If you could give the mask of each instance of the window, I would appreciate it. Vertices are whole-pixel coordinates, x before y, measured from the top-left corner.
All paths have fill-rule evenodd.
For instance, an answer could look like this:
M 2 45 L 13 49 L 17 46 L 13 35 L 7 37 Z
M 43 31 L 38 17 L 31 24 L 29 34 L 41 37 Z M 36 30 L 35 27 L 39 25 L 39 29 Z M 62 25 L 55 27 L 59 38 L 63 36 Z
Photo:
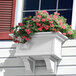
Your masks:
M 21 0 L 20 2 L 21 3 L 21 1 L 23 2 L 22 3 L 22 4 L 19 5 L 19 11 L 21 7 L 22 8 L 24 9 L 21 9 L 20 13 L 21 12 L 19 16 L 22 18 L 18 19 L 19 21 L 15 23 L 18 24 L 16 23 L 21 22 L 21 19 L 26 16 L 30 16 L 30 15 L 34 16 L 36 11 L 41 10 L 47 10 L 50 14 L 56 11 L 58 12 L 67 19 L 67 23 L 69 24 L 73 23 L 72 24 L 73 29 L 75 29 L 76 20 L 75 15 L 76 11 L 75 13 L 76 9 L 75 11 L 76 7 L 76 0 L 25 0 Z
M 23 13 L 23 17 L 31 15 L 33 15 L 31 16 L 35 15 L 35 11 L 42 10 L 47 10 L 50 14 L 54 12 L 55 11 L 59 12 L 60 14 L 66 18 L 68 23 L 71 24 L 72 12 L 72 8 L 73 0 L 69 0 L 69 2 L 68 4 L 68 0 L 24 0 Z
M 15 12 L 15 6 L 16 0 L 0 0 L 0 40 L 6 40 L 10 39 L 9 35 L 8 35 L 11 31 L 11 27 L 14 26 L 14 22 Z

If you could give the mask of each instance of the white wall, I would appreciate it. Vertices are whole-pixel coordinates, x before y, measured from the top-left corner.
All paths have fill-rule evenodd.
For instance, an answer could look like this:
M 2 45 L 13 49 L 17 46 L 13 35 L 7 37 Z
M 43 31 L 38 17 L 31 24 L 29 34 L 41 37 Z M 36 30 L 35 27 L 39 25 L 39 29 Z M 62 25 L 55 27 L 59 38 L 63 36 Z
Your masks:
M 15 48 L 13 44 L 15 44 L 11 41 L 0 41 L 0 76 L 24 76 L 25 74 L 24 64 L 23 63 L 21 59 L 17 57 L 14 56 L 15 52 Z M 69 40 L 65 42 L 62 47 L 62 57 L 63 57 L 61 61 L 59 62 L 58 67 L 57 75 L 59 76 L 63 75 L 64 76 L 68 76 L 72 74 L 73 75 L 75 75 L 76 73 L 76 40 Z M 42 67 L 44 64 L 41 66 Z M 36 66 L 38 66 L 37 64 Z

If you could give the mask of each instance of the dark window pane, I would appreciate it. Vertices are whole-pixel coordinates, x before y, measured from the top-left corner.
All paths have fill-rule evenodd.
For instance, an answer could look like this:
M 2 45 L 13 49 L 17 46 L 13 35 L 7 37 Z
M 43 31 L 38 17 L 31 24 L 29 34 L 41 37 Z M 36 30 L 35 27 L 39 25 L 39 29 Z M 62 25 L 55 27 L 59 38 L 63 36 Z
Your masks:
M 41 10 L 52 9 L 56 9 L 56 6 L 57 0 L 41 0 Z
M 59 0 L 59 9 L 72 9 L 73 1 L 74 0 Z
M 39 8 L 39 0 L 24 0 L 24 10 L 38 10 Z
M 23 12 L 23 17 L 34 16 L 35 16 L 35 12 L 25 12 L 24 14 Z
M 72 10 L 68 10 L 70 11 L 59 11 L 60 15 L 65 17 L 67 19 L 67 23 L 70 24 L 71 24 L 72 12 Z
M 49 14 L 52 14 L 57 11 L 49 11 L 48 10 Z

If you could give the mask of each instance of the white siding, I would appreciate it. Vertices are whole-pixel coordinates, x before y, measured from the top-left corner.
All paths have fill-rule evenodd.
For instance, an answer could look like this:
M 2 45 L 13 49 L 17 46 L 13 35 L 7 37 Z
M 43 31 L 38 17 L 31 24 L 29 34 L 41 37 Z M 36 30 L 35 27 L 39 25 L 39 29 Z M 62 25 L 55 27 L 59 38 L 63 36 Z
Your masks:
M 0 41 L 0 76 L 24 76 L 25 74 L 25 70 L 24 65 L 21 59 L 17 57 L 14 56 L 15 52 L 15 46 L 12 44 L 15 44 L 11 41 Z M 69 75 L 73 76 L 74 75 L 75 76 L 76 72 L 76 46 L 75 48 L 76 44 L 76 40 L 69 40 L 65 42 L 62 47 L 62 60 L 59 62 L 58 67 L 57 75 L 60 76 L 71 76 Z M 41 63 L 39 63 L 35 66 L 37 66 L 41 65 L 42 61 Z M 44 65 L 45 64 L 42 64 L 42 68 Z M 39 69 L 37 68 L 36 68 L 37 70 Z M 41 71 L 40 69 L 39 71 Z M 37 73 L 38 75 L 38 72 Z

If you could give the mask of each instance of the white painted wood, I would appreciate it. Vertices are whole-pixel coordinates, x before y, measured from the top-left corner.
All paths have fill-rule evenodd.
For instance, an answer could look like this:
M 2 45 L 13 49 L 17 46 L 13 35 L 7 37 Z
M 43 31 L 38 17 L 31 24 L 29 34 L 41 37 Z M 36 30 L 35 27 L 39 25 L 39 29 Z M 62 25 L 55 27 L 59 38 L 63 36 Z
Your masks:
M 62 75 L 67 74 L 76 74 L 76 66 L 58 66 L 58 69 L 57 74 L 64 74 Z
M 66 41 L 65 41 L 62 47 L 66 46 L 67 48 L 68 46 L 75 47 L 76 45 L 76 39 L 70 39 Z
M 0 49 L 0 57 L 14 57 L 14 55 L 16 51 L 15 49 L 8 49 L 4 48 L 6 49 Z
M 13 47 L 11 50 L 10 46 L 11 47 L 10 45 L 15 44 L 11 42 L 13 41 L 6 41 L 2 43 L 2 41 L 0 41 L 0 76 L 24 76 L 25 74 L 25 70 L 23 61 L 19 58 L 15 57 L 15 53 L 16 51 L 17 50 L 13 49 L 14 48 L 16 47 L 14 45 Z M 73 41 L 69 40 L 67 41 L 63 44 L 62 53 L 63 58 L 62 59 L 58 65 L 57 75 L 65 75 L 63 76 L 67 75 L 65 76 L 69 75 L 68 76 L 72 74 L 76 74 L 76 46 L 75 48 L 76 43 L 75 42 L 76 40 L 71 40 Z M 38 75 L 40 76 L 41 75 L 45 76 L 44 75 L 48 76 L 46 75 L 51 73 L 48 71 L 46 71 L 45 64 L 44 62 L 40 62 L 42 63 L 38 63 L 35 65 L 39 67 L 36 67 L 36 71 L 35 76 Z M 73 46 L 70 45 L 73 44 Z M 7 58 L 10 57 L 12 58 Z M 29 76 L 31 76 L 30 74 Z M 69 47 L 70 46 L 72 47 Z
M 13 66 L 11 67 L 15 66 L 13 67 L 18 66 L 24 66 L 24 65 L 23 61 L 19 58 L 18 57 L 16 58 L 0 58 L 0 65 L 1 63 L 0 67 L 6 67 Z
M 16 0 L 16 7 L 15 20 L 15 26 L 19 24 L 18 23 L 22 22 L 22 16 L 23 4 L 24 0 Z
M 17 76 L 20 75 L 18 76 L 22 75 L 20 76 L 25 75 L 25 69 L 22 67 L 12 67 L 10 68 L 0 68 L 1 69 L 2 69 L 0 72 L 2 72 L 4 70 L 3 76 Z
M 18 66 L 24 66 L 24 65 L 23 61 L 19 58 L 0 58 L 0 64 L 2 63 L 4 65 L 0 65 L 0 68 L 1 67 L 5 67 L 8 66 L 6 67 L 13 66 L 11 67 L 15 66 L 13 67 Z M 72 66 L 76 65 L 76 57 L 63 57 L 61 61 L 59 62 L 58 66 Z M 42 61 L 37 61 L 36 65 L 34 66 L 45 66 L 45 63 Z
M 75 31 L 76 29 L 76 0 L 73 0 L 73 6 L 72 17 L 72 27 Z
M 68 48 L 62 48 L 62 56 L 76 56 L 76 47 L 70 47 Z
M 48 71 L 47 72 L 45 67 L 44 67 L 36 67 L 36 75 L 47 75 L 51 74 L 52 75 L 56 75 L 52 72 Z
M 6 76 L 13 75 L 11 76 L 18 75 L 25 75 L 25 71 L 24 67 L 14 67 L 16 68 L 12 67 L 14 68 L 10 67 L 12 68 L 0 68 L 1 69 L 5 71 L 4 74 L 4 76 Z M 71 74 L 76 74 L 76 66 L 66 66 L 62 67 L 64 66 L 59 66 L 58 68 L 57 75 Z M 36 71 L 35 76 L 38 75 L 47 75 L 48 74 L 48 70 L 47 72 L 45 67 L 39 68 L 41 67 L 36 67 Z M 1 71 L 0 70 L 0 72 L 1 72 Z M 50 72 L 49 73 L 50 75 Z
M 45 60 L 46 67 L 48 71 L 53 72 L 57 69 L 54 68 L 56 68 L 55 66 L 55 62 L 51 60 L 48 56 L 43 56 L 44 62 Z
M 15 43 L 12 41 L 0 41 L 0 49 L 12 48 L 16 47 L 15 46 Z
M 52 58 L 54 55 L 54 58 L 59 59 L 61 59 L 61 43 L 69 38 L 67 38 L 67 37 L 63 35 L 59 32 L 58 33 L 50 32 L 37 32 L 39 33 L 35 33 L 35 35 L 33 35 L 31 40 L 23 45 L 24 44 L 17 44 L 15 56 L 32 56 L 30 57 L 35 56 L 39 55 L 37 56 L 44 55 L 50 55 L 51 56 L 52 54 Z M 27 45 L 28 47 L 27 49 L 26 47 Z M 25 49 L 24 47 L 25 46 Z
M 25 74 L 27 75 L 31 74 L 29 75 L 34 75 L 34 69 L 35 71 L 34 67 L 35 69 L 35 63 L 33 62 L 36 62 L 32 60 L 28 57 L 22 56 L 24 57 L 20 57 L 22 60 L 24 64 L 25 70 Z M 32 66 L 30 62 L 30 60 L 32 62 Z
M 65 65 L 68 66 L 72 66 L 76 65 L 76 57 L 63 57 L 59 64 L 57 65 L 62 66 L 64 67 Z

